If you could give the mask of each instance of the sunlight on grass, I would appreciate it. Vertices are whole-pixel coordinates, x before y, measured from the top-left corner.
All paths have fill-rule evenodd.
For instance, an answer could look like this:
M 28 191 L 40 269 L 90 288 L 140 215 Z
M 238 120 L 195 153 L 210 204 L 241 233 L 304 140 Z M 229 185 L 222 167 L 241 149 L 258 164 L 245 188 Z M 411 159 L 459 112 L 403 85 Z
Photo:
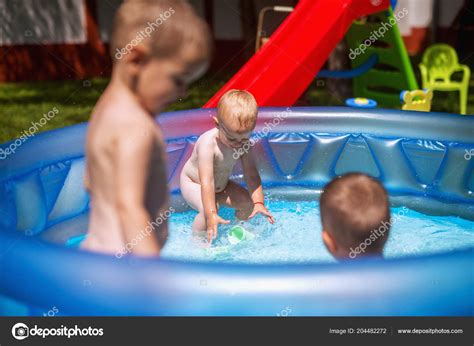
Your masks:
M 19 137 L 21 133 L 30 127 L 32 122 L 37 122 L 46 113 L 56 107 L 60 112 L 44 126 L 39 129 L 39 131 L 51 130 L 87 121 L 95 104 L 107 85 L 109 79 L 101 78 L 85 81 L 39 82 L 11 83 L 0 84 L 0 143 Z M 170 111 L 200 108 L 213 95 L 218 91 L 230 76 L 205 76 L 189 88 L 187 97 L 172 104 L 165 111 Z M 329 92 L 322 82 L 314 82 L 310 87 L 300 103 L 304 105 L 325 106 L 339 106 L 345 104 L 341 98 Z M 433 104 L 433 111 L 454 112 L 458 111 L 458 95 L 454 93 L 435 93 Z M 470 92 L 468 102 L 468 114 L 474 114 L 474 78 L 470 83 Z

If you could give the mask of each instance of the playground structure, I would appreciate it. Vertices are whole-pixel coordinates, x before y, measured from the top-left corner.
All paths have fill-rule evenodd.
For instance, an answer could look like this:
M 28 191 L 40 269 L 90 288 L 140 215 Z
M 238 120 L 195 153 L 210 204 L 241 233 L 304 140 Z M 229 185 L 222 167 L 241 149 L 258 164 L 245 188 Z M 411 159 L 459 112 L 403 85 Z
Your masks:
M 294 104 L 311 83 L 327 59 L 329 55 L 356 18 L 378 12 L 388 8 L 389 0 L 374 1 L 360 0 L 341 0 L 325 1 L 302 0 L 273 34 L 266 44 L 205 104 L 203 108 L 211 108 L 216 106 L 219 99 L 228 89 L 246 89 L 254 95 L 259 106 L 286 106 Z
M 324 7 L 335 4 L 323 1 L 308 1 L 302 0 L 296 8 L 285 6 L 264 7 L 260 12 L 257 29 L 255 54 L 228 83 L 205 104 L 205 108 L 215 107 L 220 96 L 226 91 L 233 88 L 248 90 L 255 95 L 260 106 L 281 106 L 294 104 L 314 78 L 346 78 L 353 79 L 353 97 L 373 100 L 382 107 L 400 107 L 400 92 L 406 90 L 411 91 L 419 89 L 411 63 L 397 25 L 399 18 L 406 13 L 406 8 L 394 15 L 393 9 L 396 5 L 396 1 L 369 2 L 365 1 L 340 1 L 332 8 Z M 420 68 L 423 88 L 444 91 L 460 91 L 460 114 L 466 114 L 467 93 L 470 73 L 468 66 L 458 64 L 456 52 L 447 45 L 436 45 L 426 51 Z M 351 70 L 335 71 L 320 69 L 338 42 L 343 38 L 344 34 L 350 50 Z M 264 16 L 271 11 L 289 13 L 288 17 L 270 37 L 266 36 L 264 29 Z M 450 81 L 451 75 L 455 72 L 463 72 L 462 81 Z M 435 66 L 433 54 L 441 54 L 436 61 L 449 65 L 445 67 Z M 315 35 L 314 28 L 328 28 L 328 30 L 317 30 Z M 292 87 L 286 89 L 288 82 Z
M 295 8 L 283 6 L 266 7 L 260 11 L 256 41 L 256 53 L 226 85 L 205 104 L 204 108 L 215 107 L 220 96 L 226 91 L 235 88 L 245 89 L 255 94 L 259 106 L 281 106 L 294 104 L 315 77 L 340 78 L 354 78 L 354 96 L 373 99 L 383 106 L 400 106 L 399 95 L 402 90 L 413 90 L 418 88 L 416 80 L 390 5 L 395 6 L 396 2 L 382 1 L 377 2 L 345 0 L 338 0 L 338 5 L 328 1 L 303 1 Z M 329 55 L 347 31 L 346 37 L 354 57 L 351 71 L 337 71 L 319 70 Z M 265 14 L 271 11 L 291 13 L 270 38 L 264 36 L 263 23 Z M 384 35 L 376 40 L 369 40 L 369 44 L 363 43 L 382 24 L 390 26 L 391 30 L 384 29 Z M 353 54 L 354 50 L 359 52 L 363 44 L 365 48 L 362 54 Z M 292 87 L 286 88 L 289 83 Z M 320 29 L 315 32 L 314 28 Z
M 419 88 L 406 50 L 397 25 L 397 21 L 391 8 L 369 17 L 356 20 L 349 30 L 346 37 L 352 54 L 356 56 L 350 60 L 353 68 L 359 67 L 365 63 L 367 55 L 375 55 L 378 59 L 377 63 L 365 72 L 354 77 L 353 82 L 354 95 L 376 100 L 381 106 L 396 107 L 400 106 L 399 95 L 402 90 L 414 90 Z M 353 54 L 362 47 L 365 53 L 359 54 Z

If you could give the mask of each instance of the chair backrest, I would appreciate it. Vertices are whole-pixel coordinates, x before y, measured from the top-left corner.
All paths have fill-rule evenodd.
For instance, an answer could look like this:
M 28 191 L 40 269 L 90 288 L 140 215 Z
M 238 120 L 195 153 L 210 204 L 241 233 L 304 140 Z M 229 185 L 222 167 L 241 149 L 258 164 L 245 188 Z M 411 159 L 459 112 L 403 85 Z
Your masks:
M 446 44 L 434 44 L 425 51 L 423 55 L 422 63 L 427 67 L 429 80 L 434 81 L 440 79 L 444 81 L 449 81 L 451 75 L 453 71 L 458 65 L 458 57 L 456 51 L 450 46 Z
M 402 91 L 400 95 L 401 102 L 404 102 L 402 109 L 403 110 L 420 111 L 429 112 L 431 108 L 431 104 L 433 95 L 433 91 L 426 89 L 422 90 Z

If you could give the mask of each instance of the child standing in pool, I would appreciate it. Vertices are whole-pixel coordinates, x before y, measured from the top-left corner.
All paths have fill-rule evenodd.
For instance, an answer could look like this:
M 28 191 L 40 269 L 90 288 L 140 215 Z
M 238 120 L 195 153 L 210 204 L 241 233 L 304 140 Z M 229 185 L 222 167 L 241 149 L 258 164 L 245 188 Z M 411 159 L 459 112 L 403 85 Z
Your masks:
M 350 173 L 334 179 L 326 186 L 320 200 L 320 211 L 322 226 L 322 237 L 327 248 L 334 257 L 342 259 L 347 258 L 354 259 L 359 256 L 369 255 L 376 256 L 382 256 L 383 248 L 390 230 L 390 212 L 388 194 L 379 181 L 367 175 L 359 173 Z
M 247 152 L 240 150 L 249 140 L 250 136 L 256 125 L 258 107 L 253 95 L 246 91 L 238 90 L 230 90 L 223 95 L 218 104 L 217 115 L 214 119 L 216 127 L 204 133 L 197 141 L 190 158 L 183 167 L 180 178 L 180 186 L 182 194 L 187 203 L 198 212 L 193 224 L 193 231 L 207 231 L 209 244 L 217 235 L 218 225 L 230 223 L 218 215 L 219 205 L 225 205 L 236 209 L 236 217 L 242 220 L 254 217 L 257 213 L 266 216 L 270 223 L 274 223 L 274 219 L 265 206 L 261 180 L 252 155 L 252 148 Z M 240 158 L 248 190 L 229 179 L 234 166 Z
M 114 62 L 111 81 L 93 110 L 88 129 L 86 147 L 87 158 L 85 184 L 91 195 L 91 208 L 88 235 L 81 248 L 93 251 L 124 255 L 124 249 L 134 254 L 148 256 L 158 255 L 167 238 L 167 221 L 154 222 L 169 210 L 164 143 L 162 132 L 155 122 L 154 116 L 168 104 L 184 94 L 187 85 L 196 79 L 206 70 L 211 50 L 210 35 L 205 22 L 198 17 L 187 2 L 179 0 L 127 0 L 117 10 L 110 44 Z

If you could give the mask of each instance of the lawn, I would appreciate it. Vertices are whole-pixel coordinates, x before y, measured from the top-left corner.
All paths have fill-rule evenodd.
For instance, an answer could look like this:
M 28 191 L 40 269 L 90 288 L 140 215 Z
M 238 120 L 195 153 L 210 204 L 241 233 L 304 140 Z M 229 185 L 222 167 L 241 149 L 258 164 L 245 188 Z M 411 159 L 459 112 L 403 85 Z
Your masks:
M 81 81 L 9 83 L 0 84 L 0 144 L 18 137 L 22 132 L 30 127 L 32 122 L 37 122 L 47 113 L 55 108 L 60 112 L 39 129 L 41 131 L 53 129 L 87 121 L 95 103 L 108 83 L 108 79 L 93 79 Z M 213 76 L 207 75 L 189 88 L 188 97 L 169 106 L 167 111 L 197 108 L 202 106 L 225 82 L 230 76 Z M 326 80 L 319 79 L 314 81 L 305 95 L 303 104 L 319 106 L 336 106 L 343 105 L 343 99 L 328 91 Z M 453 106 L 457 99 L 436 93 L 432 110 L 448 112 Z M 468 106 L 468 114 L 474 114 L 474 79 L 471 79 Z

